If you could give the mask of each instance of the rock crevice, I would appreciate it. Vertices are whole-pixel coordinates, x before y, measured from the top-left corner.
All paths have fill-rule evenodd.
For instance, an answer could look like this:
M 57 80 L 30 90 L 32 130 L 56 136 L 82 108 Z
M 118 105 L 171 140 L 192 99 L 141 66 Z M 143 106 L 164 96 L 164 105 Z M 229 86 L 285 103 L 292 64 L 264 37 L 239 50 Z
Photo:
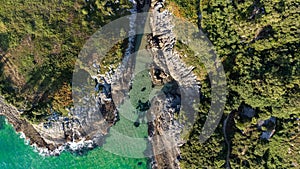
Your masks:
M 159 85 L 164 85 L 163 89 L 164 93 L 153 98 L 151 105 L 158 105 L 151 107 L 150 112 L 155 118 L 148 125 L 151 129 L 149 132 L 150 142 L 152 145 L 154 155 L 152 164 L 152 168 L 180 168 L 179 164 L 180 154 L 179 146 L 185 142 L 181 136 L 186 125 L 184 122 L 180 122 L 178 116 L 181 116 L 185 111 L 187 116 L 190 116 L 194 112 L 191 101 L 199 97 L 200 86 L 196 76 L 192 72 L 193 67 L 188 67 L 180 58 L 179 53 L 174 49 L 176 41 L 176 36 L 173 31 L 174 26 L 172 14 L 165 10 L 163 10 L 164 5 L 164 1 L 152 1 L 151 7 L 150 26 L 152 30 L 152 34 L 148 35 L 149 51 L 153 57 L 154 67 L 151 73 L 154 84 Z

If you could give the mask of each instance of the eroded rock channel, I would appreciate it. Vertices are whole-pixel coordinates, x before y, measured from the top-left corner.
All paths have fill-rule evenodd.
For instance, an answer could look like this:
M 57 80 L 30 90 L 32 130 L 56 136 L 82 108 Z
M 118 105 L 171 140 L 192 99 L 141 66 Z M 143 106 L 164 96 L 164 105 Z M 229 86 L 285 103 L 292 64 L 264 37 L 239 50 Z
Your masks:
M 138 100 L 138 105 L 137 109 L 143 112 L 147 120 L 148 132 L 148 139 L 152 155 L 152 168 L 179 168 L 180 153 L 179 146 L 183 144 L 182 134 L 185 127 L 185 123 L 180 121 L 183 112 L 192 112 L 193 98 L 199 98 L 199 94 L 200 86 L 196 76 L 192 73 L 193 67 L 188 67 L 180 58 L 179 53 L 175 51 L 176 36 L 172 30 L 173 26 L 171 14 L 167 10 L 163 10 L 164 5 L 164 1 L 158 1 L 146 2 L 142 6 L 140 1 L 138 6 L 143 7 L 147 4 L 150 8 L 150 26 L 152 33 L 147 35 L 147 50 L 150 54 L 149 58 L 152 62 L 147 64 L 145 70 L 151 80 L 151 87 L 159 91 L 145 100 Z M 93 86 L 98 93 L 93 97 L 80 98 L 83 105 L 75 107 L 69 111 L 69 117 L 61 117 L 54 114 L 48 118 L 47 122 L 40 124 L 31 124 L 24 120 L 20 117 L 21 113 L 13 107 L 0 100 L 1 111 L 0 115 L 5 115 L 10 123 L 12 123 L 16 130 L 22 132 L 31 140 L 30 143 L 36 145 L 40 153 L 44 155 L 58 155 L 61 151 L 66 150 L 79 153 L 88 149 L 92 149 L 103 144 L 110 127 L 117 123 L 119 114 L 117 106 L 122 104 L 127 93 L 123 91 L 132 92 L 132 84 L 135 67 L 134 62 L 138 59 L 134 55 L 127 58 L 127 73 L 125 74 L 120 70 L 111 68 L 109 72 L 105 75 L 95 75 L 90 78 L 94 80 Z M 138 119 L 132 123 L 135 127 L 139 127 L 140 120 Z M 148 88 L 144 87 L 139 90 L 144 93 Z M 97 106 L 89 107 L 92 103 Z

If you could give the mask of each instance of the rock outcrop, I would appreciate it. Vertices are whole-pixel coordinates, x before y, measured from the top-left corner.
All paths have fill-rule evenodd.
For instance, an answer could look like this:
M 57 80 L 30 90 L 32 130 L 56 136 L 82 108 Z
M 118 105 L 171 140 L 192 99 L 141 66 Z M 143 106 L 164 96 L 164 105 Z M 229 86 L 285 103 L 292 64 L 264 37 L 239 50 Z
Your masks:
M 48 144 L 47 143 L 44 139 L 42 139 L 40 134 L 29 122 L 25 120 L 20 117 L 21 113 L 14 107 L 6 103 L 2 97 L 0 97 L 0 115 L 6 116 L 7 120 L 12 124 L 17 132 L 23 132 L 26 137 L 31 139 L 32 140 L 31 143 L 34 143 L 40 147 L 44 147 L 53 150 L 57 148 L 54 145 Z
M 150 26 L 153 33 L 148 36 L 149 45 L 148 49 L 152 56 L 153 62 L 152 69 L 150 73 L 153 81 L 153 85 L 164 86 L 161 93 L 154 97 L 151 101 L 151 108 L 148 110 L 151 115 L 148 120 L 148 128 L 149 140 L 152 146 L 153 158 L 153 168 L 179 168 L 180 152 L 178 147 L 184 143 L 181 136 L 187 124 L 179 119 L 182 111 L 187 118 L 193 118 L 193 104 L 200 96 L 199 92 L 200 88 L 196 77 L 192 72 L 193 68 L 186 65 L 180 58 L 179 53 L 174 50 L 176 40 L 176 36 L 172 30 L 172 15 L 167 11 L 162 9 L 164 5 L 164 1 L 153 1 L 151 4 Z M 115 105 L 120 105 L 128 94 L 132 77 L 132 73 L 134 69 L 134 57 L 125 57 L 123 62 L 127 62 L 126 67 L 120 67 L 113 76 L 93 76 L 96 83 L 96 91 L 101 91 L 92 98 L 90 94 L 87 97 L 79 97 L 81 105 L 77 106 L 70 110 L 68 117 L 61 117 L 54 113 L 47 121 L 41 124 L 32 124 L 21 118 L 21 113 L 15 108 L 7 104 L 0 98 L 0 115 L 5 115 L 9 122 L 13 124 L 17 131 L 23 132 L 26 137 L 30 139 L 30 143 L 36 146 L 41 154 L 46 155 L 57 155 L 62 151 L 66 149 L 72 152 L 82 153 L 86 149 L 90 149 L 103 144 L 104 139 L 110 128 L 118 119 L 118 113 Z M 81 89 L 77 89 L 80 96 Z M 117 81 L 122 79 L 122 82 Z
M 181 137 L 186 124 L 178 119 L 181 113 L 185 112 L 188 118 L 193 118 L 194 111 L 192 106 L 196 98 L 199 98 L 199 92 L 200 88 L 196 77 L 192 72 L 193 68 L 189 67 L 181 61 L 179 53 L 174 50 L 174 48 L 176 41 L 176 36 L 173 32 L 172 27 L 173 29 L 172 15 L 167 10 L 163 10 L 164 5 L 164 1 L 153 1 L 151 5 L 152 9 L 151 11 L 150 24 L 153 33 L 147 37 L 150 46 L 149 49 L 154 61 L 154 66 L 151 73 L 154 84 L 158 85 L 160 84 L 164 84 L 164 94 L 156 96 L 152 101 L 150 111 L 154 118 L 149 124 L 149 128 L 153 128 L 149 132 L 150 140 L 151 141 L 154 155 L 152 168 L 180 168 L 179 165 L 180 153 L 179 148 L 184 142 Z
M 30 144 L 35 146 L 41 155 L 59 155 L 61 151 L 66 149 L 72 152 L 81 153 L 86 149 L 92 149 L 96 146 L 102 146 L 105 136 L 108 132 L 109 128 L 118 120 L 118 113 L 111 97 L 111 95 L 106 95 L 111 92 L 109 87 L 108 89 L 98 93 L 94 98 L 83 98 L 82 103 L 87 103 L 81 106 L 77 106 L 69 111 L 69 117 L 63 117 L 54 112 L 45 122 L 38 124 L 32 124 L 20 116 L 23 114 L 11 105 L 5 103 L 4 99 L 0 98 L 0 115 L 4 115 L 12 125 L 13 125 L 17 132 L 23 132 L 27 139 L 30 139 Z M 110 86 L 110 83 L 105 85 Z

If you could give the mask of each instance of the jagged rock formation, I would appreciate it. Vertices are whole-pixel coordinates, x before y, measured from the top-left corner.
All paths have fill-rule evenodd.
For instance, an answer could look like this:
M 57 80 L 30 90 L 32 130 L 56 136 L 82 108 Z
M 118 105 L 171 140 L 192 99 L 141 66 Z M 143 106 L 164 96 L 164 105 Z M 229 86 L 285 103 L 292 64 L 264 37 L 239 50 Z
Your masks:
M 180 123 L 177 117 L 182 109 L 185 113 L 193 112 L 192 104 L 195 99 L 199 97 L 199 84 L 196 77 L 192 72 L 193 68 L 185 65 L 181 60 L 179 54 L 174 49 L 176 41 L 176 36 L 172 30 L 171 14 L 167 11 L 161 11 L 164 2 L 151 2 L 152 12 L 150 25 L 154 34 L 148 35 L 149 49 L 154 61 L 152 72 L 153 85 L 164 85 L 162 92 L 151 100 L 150 116 L 148 124 L 149 128 L 148 132 L 154 155 L 154 159 L 153 168 L 179 168 L 178 161 L 180 157 L 179 146 L 185 142 L 181 139 L 181 134 L 185 127 L 185 123 Z M 113 76 L 92 77 L 97 81 L 96 86 L 101 83 L 104 90 L 94 97 L 79 97 L 83 106 L 77 106 L 69 111 L 69 117 L 60 117 L 54 114 L 44 123 L 38 125 L 29 123 L 21 118 L 21 113 L 13 107 L 6 104 L 0 100 L 0 115 L 5 115 L 18 131 L 24 132 L 25 136 L 30 139 L 30 143 L 35 145 L 42 154 L 47 155 L 57 155 L 65 149 L 72 151 L 79 152 L 85 149 L 91 149 L 102 144 L 105 136 L 109 131 L 109 127 L 116 122 L 118 114 L 115 105 L 120 105 L 129 90 L 132 77 L 132 73 L 134 69 L 134 57 L 124 58 L 123 62 L 126 62 L 127 67 L 120 67 Z M 117 81 L 121 78 L 122 82 Z M 113 91 L 109 88 L 110 84 Z
M 18 132 L 23 132 L 26 138 L 30 139 L 30 144 L 36 146 L 41 155 L 57 155 L 65 149 L 74 152 L 81 153 L 85 148 L 90 149 L 103 144 L 103 140 L 109 129 L 117 120 L 118 113 L 110 95 L 102 91 L 94 98 L 84 98 L 85 100 L 81 103 L 87 103 L 82 106 L 77 106 L 70 111 L 68 117 L 62 117 L 55 113 L 48 118 L 46 122 L 38 124 L 32 124 L 21 117 L 22 112 L 4 102 L 3 99 L 0 99 L 0 115 L 6 116 L 8 120 Z M 105 84 L 109 86 L 111 84 Z
M 193 67 L 188 68 L 181 60 L 179 54 L 174 49 L 176 41 L 176 36 L 172 30 L 173 26 L 171 14 L 167 11 L 161 9 L 164 5 L 164 1 L 153 1 L 151 5 L 152 9 L 152 15 L 150 19 L 150 26 L 153 32 L 152 35 L 148 35 L 148 41 L 150 45 L 149 49 L 152 55 L 153 59 L 155 65 L 151 74 L 154 84 L 163 84 L 168 82 L 169 86 L 169 90 L 165 90 L 164 95 L 157 96 L 153 99 L 151 104 L 152 105 L 150 112 L 155 117 L 153 121 L 149 122 L 149 128 L 152 128 L 149 133 L 151 144 L 152 142 L 154 157 L 153 168 L 179 168 L 178 160 L 180 159 L 180 152 L 178 147 L 185 142 L 180 137 L 185 126 L 176 119 L 180 110 L 186 112 L 187 118 L 192 118 L 194 110 L 193 109 L 192 104 L 195 98 L 199 98 L 199 84 L 196 79 L 196 76 L 192 73 Z M 166 79 L 170 78 L 171 76 L 172 81 Z
M 38 132 L 30 123 L 20 117 L 20 112 L 14 107 L 6 103 L 2 97 L 0 97 L 0 115 L 6 116 L 7 120 L 12 124 L 17 132 L 23 132 L 27 137 L 27 139 L 30 135 L 31 140 L 34 140 L 34 143 L 37 145 L 51 149 L 55 149 L 54 145 L 48 144 L 43 140 Z

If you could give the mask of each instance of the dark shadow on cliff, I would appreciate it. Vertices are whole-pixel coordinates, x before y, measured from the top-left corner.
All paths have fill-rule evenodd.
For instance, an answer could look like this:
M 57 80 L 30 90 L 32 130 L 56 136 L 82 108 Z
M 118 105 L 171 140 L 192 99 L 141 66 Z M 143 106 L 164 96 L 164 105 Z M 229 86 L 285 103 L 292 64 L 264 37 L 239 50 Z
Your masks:
M 0 33 L 0 55 L 3 50 L 4 52 L 8 50 L 9 46 L 9 35 L 6 33 Z
M 65 56 L 50 54 L 47 58 L 45 62 L 40 66 L 36 66 L 28 75 L 30 78 L 22 88 L 21 93 L 25 93 L 30 99 L 28 99 L 31 105 L 24 112 L 24 116 L 31 118 L 33 118 L 32 112 L 37 110 L 44 109 L 48 108 L 53 98 L 50 96 L 58 91 L 62 87 L 64 83 L 70 84 L 72 77 L 73 69 L 73 65 L 67 62 L 73 62 L 69 60 Z M 34 116 L 38 118 L 43 118 L 46 114 L 34 115 Z
M 18 97 L 18 96 L 14 87 L 13 88 L 13 83 L 10 77 L 7 77 L 4 73 L 4 61 L 2 56 L 0 54 L 0 95 L 2 95 L 8 102 L 13 103 L 16 101 L 20 100 L 22 98 Z

